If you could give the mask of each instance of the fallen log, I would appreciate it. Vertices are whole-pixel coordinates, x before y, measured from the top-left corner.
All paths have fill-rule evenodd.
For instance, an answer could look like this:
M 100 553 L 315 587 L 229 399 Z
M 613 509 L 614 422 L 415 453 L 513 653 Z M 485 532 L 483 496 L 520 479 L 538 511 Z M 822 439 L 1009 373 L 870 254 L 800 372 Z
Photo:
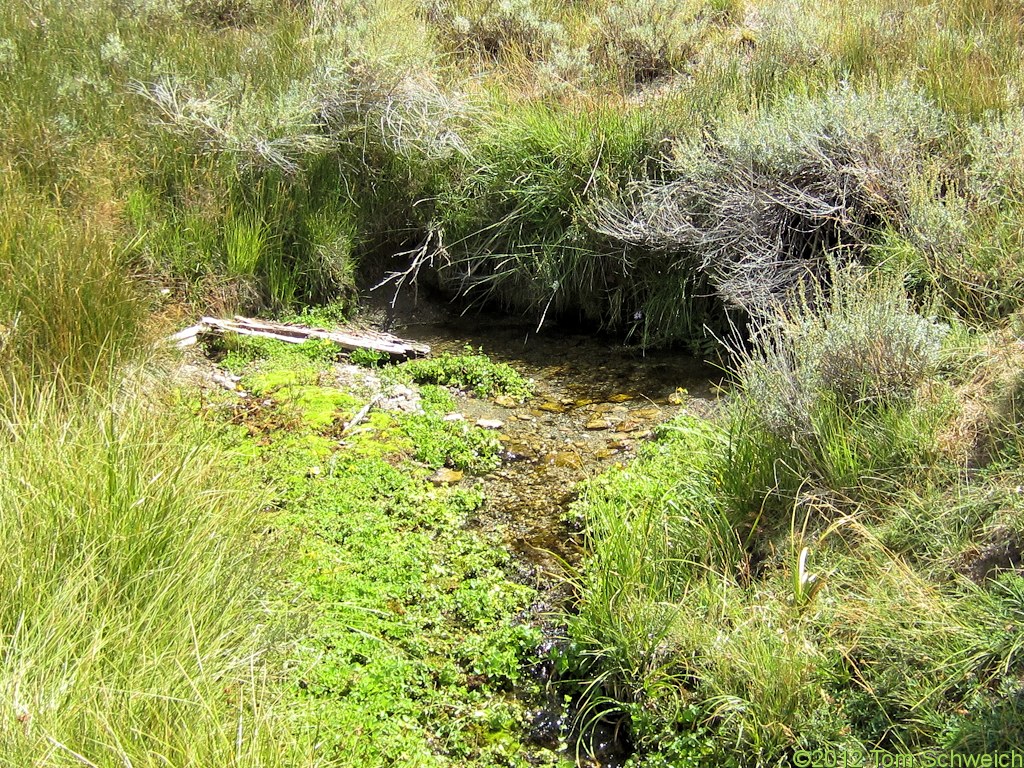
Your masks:
M 168 339 L 180 349 L 195 344 L 203 335 L 221 335 L 229 333 L 273 339 L 289 343 L 300 344 L 309 339 L 320 339 L 330 341 L 346 351 L 361 349 L 375 351 L 392 358 L 403 359 L 429 355 L 430 346 L 406 340 L 385 333 L 370 331 L 329 331 L 325 329 L 236 316 L 230 320 L 212 317 L 204 317 L 196 324 L 176 333 Z

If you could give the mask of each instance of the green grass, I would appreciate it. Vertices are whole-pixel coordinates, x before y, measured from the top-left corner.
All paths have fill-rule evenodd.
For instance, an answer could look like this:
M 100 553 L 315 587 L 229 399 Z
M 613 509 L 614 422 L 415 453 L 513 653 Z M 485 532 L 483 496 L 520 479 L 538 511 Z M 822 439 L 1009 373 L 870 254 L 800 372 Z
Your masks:
M 0 751 L 6 765 L 315 765 L 312 753 L 302 748 L 277 682 L 285 658 L 278 655 L 284 603 L 280 594 L 267 602 L 281 555 L 279 538 L 260 535 L 268 522 L 260 489 L 244 485 L 193 420 L 169 416 L 165 407 L 139 397 L 138 384 L 130 383 L 110 393 L 84 393 L 72 406 L 59 401 L 57 390 L 41 393 L 7 414 L 0 426 L 0 465 L 7 480 L 1 486 L 3 536 L 8 543 L 0 560 L 2 646 Z M 148 387 L 151 401 L 158 390 Z

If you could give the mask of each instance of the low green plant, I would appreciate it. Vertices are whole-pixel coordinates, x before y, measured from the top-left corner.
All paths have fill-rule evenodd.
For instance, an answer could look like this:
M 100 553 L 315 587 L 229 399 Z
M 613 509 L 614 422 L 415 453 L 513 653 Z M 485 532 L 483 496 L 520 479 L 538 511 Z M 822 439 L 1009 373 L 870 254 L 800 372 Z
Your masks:
M 287 579 L 302 592 L 298 600 L 310 618 L 296 644 L 297 667 L 289 691 L 305 716 L 297 729 L 315 732 L 319 757 L 339 766 L 390 765 L 398 754 L 408 764 L 489 767 L 526 764 L 527 758 L 552 765 L 557 759 L 538 754 L 524 741 L 525 703 L 505 695 L 513 687 L 531 691 L 536 684 L 523 673 L 539 638 L 521 619 L 536 590 L 508 579 L 509 553 L 466 526 L 484 502 L 481 491 L 466 481 L 450 486 L 429 483 L 430 473 L 445 466 L 480 472 L 493 467 L 499 445 L 491 432 L 440 419 L 454 401 L 445 389 L 427 384 L 423 390 L 424 415 L 369 410 L 361 424 L 338 437 L 339 423 L 287 418 L 299 393 L 326 401 L 349 398 L 343 410 L 352 415 L 365 403 L 336 388 L 330 379 L 263 390 L 268 372 L 289 373 L 281 357 L 253 361 L 242 372 L 242 387 L 263 392 L 256 408 L 208 408 L 205 413 L 222 426 L 221 440 L 249 459 L 245 466 L 276 488 L 274 526 L 294 533 L 301 555 L 288 560 Z
M 268 366 L 276 369 L 311 370 L 318 370 L 326 363 L 336 360 L 340 353 L 338 346 L 327 339 L 309 339 L 300 344 L 294 344 L 273 339 L 235 334 L 227 334 L 213 343 L 213 350 L 222 355 L 221 362 L 232 373 L 241 373 L 253 361 L 268 361 Z
M 387 354 L 376 350 L 365 348 L 354 349 L 349 355 L 349 358 L 352 363 L 358 365 L 373 368 L 378 367 L 381 363 L 385 362 L 390 358 Z
M 434 384 L 453 387 L 470 391 L 481 397 L 504 395 L 523 401 L 532 394 L 533 384 L 507 364 L 494 362 L 481 352 L 475 352 L 468 346 L 464 355 L 445 353 L 437 356 L 408 361 L 394 368 L 392 374 L 422 384 Z
M 490 431 L 471 426 L 463 421 L 445 421 L 437 415 L 416 415 L 403 420 L 400 430 L 412 441 L 414 458 L 433 466 L 449 466 L 459 470 L 483 472 L 496 468 L 500 463 L 499 453 L 502 445 Z

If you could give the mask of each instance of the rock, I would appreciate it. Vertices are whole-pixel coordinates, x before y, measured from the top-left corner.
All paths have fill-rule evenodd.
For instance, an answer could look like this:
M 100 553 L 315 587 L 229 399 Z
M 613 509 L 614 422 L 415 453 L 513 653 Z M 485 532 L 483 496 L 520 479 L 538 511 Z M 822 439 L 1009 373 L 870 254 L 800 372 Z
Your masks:
M 620 394 L 615 394 L 606 399 L 611 403 L 622 403 L 634 399 L 633 396 L 625 393 L 618 393 Z
M 597 418 L 590 421 L 585 424 L 585 429 L 595 431 L 609 429 L 612 425 L 606 420 Z
M 543 458 L 543 463 L 559 467 L 580 469 L 583 465 L 582 458 L 577 454 L 572 452 L 564 451 L 546 454 Z
M 495 404 L 505 408 L 515 408 L 518 404 L 515 399 L 507 395 L 500 395 L 494 398 Z
M 537 406 L 539 411 L 551 413 L 561 413 L 565 412 L 566 408 L 564 405 L 553 401 L 547 401 Z
M 528 414 L 516 414 L 516 418 L 522 421 L 530 422 L 534 420 L 534 417 Z
M 476 422 L 476 426 L 484 429 L 496 430 L 501 429 L 504 425 L 503 421 L 495 419 L 478 419 Z
M 641 427 L 638 423 L 631 421 L 623 421 L 615 426 L 615 431 L 621 433 L 625 433 L 634 432 Z
M 222 374 L 218 372 L 214 372 L 210 377 L 213 382 L 225 389 L 232 391 L 236 391 L 238 388 L 238 382 L 241 377 L 231 374 Z
M 462 414 L 457 412 L 453 412 L 445 415 L 442 420 L 446 422 L 451 422 L 464 421 L 466 417 Z
M 439 469 L 427 479 L 436 486 L 450 485 L 463 480 L 464 473 L 461 471 L 443 467 Z
M 404 385 L 395 385 L 387 390 L 382 398 L 376 402 L 376 407 L 383 411 L 394 412 L 418 413 L 422 411 L 420 396 L 414 389 Z
M 673 405 L 683 405 L 689 397 L 689 395 L 686 389 L 680 387 L 668 396 L 668 402 Z

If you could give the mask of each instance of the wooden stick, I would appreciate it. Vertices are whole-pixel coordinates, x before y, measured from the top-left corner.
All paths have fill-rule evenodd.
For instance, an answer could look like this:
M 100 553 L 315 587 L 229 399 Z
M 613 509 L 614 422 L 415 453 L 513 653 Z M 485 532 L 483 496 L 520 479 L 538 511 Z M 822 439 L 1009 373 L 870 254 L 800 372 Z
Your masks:
M 371 409 L 378 401 L 382 399 L 382 394 L 378 393 L 358 412 L 354 416 L 345 426 L 341 434 L 343 436 L 351 431 L 365 419 Z

